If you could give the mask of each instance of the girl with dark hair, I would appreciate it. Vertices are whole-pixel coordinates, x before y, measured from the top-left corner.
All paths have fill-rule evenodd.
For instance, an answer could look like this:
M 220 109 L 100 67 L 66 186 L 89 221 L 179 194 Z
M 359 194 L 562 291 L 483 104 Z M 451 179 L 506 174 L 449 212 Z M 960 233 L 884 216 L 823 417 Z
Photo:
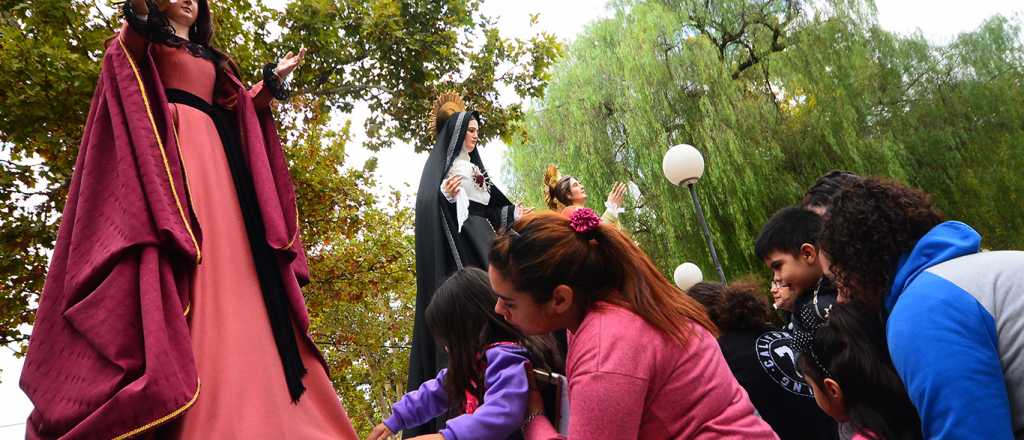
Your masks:
M 810 349 L 801 356 L 799 363 L 800 370 L 814 389 L 814 397 L 821 409 L 840 422 L 848 422 L 854 433 L 853 440 L 913 440 L 922 438 L 920 419 L 890 361 L 883 334 L 883 324 L 877 314 L 848 304 L 833 307 L 827 324 L 817 329 Z
M 308 282 L 308 269 L 299 233 L 295 193 L 270 106 L 271 98 L 286 98 L 283 81 L 302 61 L 304 50 L 263 67 L 264 81 L 249 89 L 241 83 L 237 66 L 212 44 L 213 28 L 208 0 L 125 1 L 123 26 L 107 45 L 74 172 L 21 383 L 36 408 L 26 424 L 29 438 L 122 438 L 152 435 L 164 438 L 355 438 L 355 433 L 327 375 L 327 367 L 310 336 L 308 316 L 300 286 Z
M 571 333 L 566 368 L 569 383 L 570 407 L 568 438 L 692 438 L 706 436 L 719 438 L 768 439 L 778 438 L 767 424 L 757 416 L 746 394 L 733 377 L 715 341 L 716 329 L 699 303 L 682 293 L 661 274 L 650 258 L 617 228 L 603 223 L 591 209 L 579 208 L 569 217 L 549 212 L 527 216 L 497 238 L 490 252 L 490 280 L 499 297 L 494 310 L 527 335 L 542 335 L 565 329 Z M 559 438 L 549 420 L 537 416 L 524 425 L 526 439 Z M 536 414 L 542 406 L 539 393 L 530 393 L 530 414 Z
M 686 293 L 705 306 L 711 319 L 721 332 L 718 342 L 729 368 L 748 394 L 756 409 L 782 440 L 813 439 L 825 440 L 838 438 L 836 424 L 816 406 L 810 387 L 797 372 L 797 351 L 791 334 L 778 328 L 775 324 L 774 314 L 758 284 L 750 282 L 739 282 L 726 285 L 710 282 L 702 282 L 691 287 Z
M 520 427 L 527 413 L 527 403 L 530 389 L 528 375 L 532 365 L 548 370 L 554 365 L 552 346 L 544 344 L 544 339 L 528 338 L 494 312 L 496 297 L 489 284 L 487 273 L 477 268 L 466 268 L 456 272 L 437 289 L 426 311 L 426 322 L 437 343 L 448 351 L 448 367 L 440 371 L 436 377 L 423 383 L 417 390 L 410 392 L 394 405 L 390 417 L 374 428 L 368 439 L 377 440 L 391 436 L 404 429 L 421 425 L 446 413 L 453 416 L 434 438 L 453 439 L 502 439 L 518 437 Z
M 584 207 L 587 199 L 587 195 L 584 185 L 576 178 L 572 176 L 563 176 L 559 171 L 557 165 L 549 164 L 544 176 L 544 198 L 549 209 L 569 215 L 573 210 Z M 605 202 L 605 211 L 601 217 L 602 221 L 621 228 L 619 216 L 624 210 L 623 204 L 626 191 L 626 185 L 617 181 L 609 193 Z

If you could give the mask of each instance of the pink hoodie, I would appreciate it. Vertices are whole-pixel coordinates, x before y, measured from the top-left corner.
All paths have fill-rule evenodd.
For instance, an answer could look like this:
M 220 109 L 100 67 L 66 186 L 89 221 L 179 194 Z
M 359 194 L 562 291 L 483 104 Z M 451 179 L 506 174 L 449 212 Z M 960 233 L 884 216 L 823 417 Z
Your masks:
M 755 409 L 729 369 L 714 337 L 703 327 L 693 324 L 693 334 L 685 345 L 680 345 L 628 309 L 599 302 L 586 316 L 570 341 L 567 363 L 570 405 L 569 437 L 575 439 L 692 439 L 779 439 L 768 424 L 755 414 Z M 545 417 L 537 417 L 525 428 L 526 440 L 562 439 Z

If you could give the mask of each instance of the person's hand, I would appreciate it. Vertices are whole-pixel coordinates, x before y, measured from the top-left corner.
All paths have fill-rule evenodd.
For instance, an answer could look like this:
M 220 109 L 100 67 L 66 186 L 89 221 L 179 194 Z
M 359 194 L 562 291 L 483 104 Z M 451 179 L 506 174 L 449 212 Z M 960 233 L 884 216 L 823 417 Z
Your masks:
M 283 80 L 300 65 L 306 52 L 306 50 L 303 46 L 296 55 L 289 51 L 286 56 L 281 59 L 274 70 L 274 73 L 282 80 Z
M 367 440 L 381 440 L 389 438 L 395 435 L 383 422 L 375 426 L 367 438 Z
M 462 177 L 458 175 L 454 175 L 447 179 L 444 183 L 443 188 L 444 193 L 450 198 L 454 198 L 457 193 L 461 190 L 460 185 Z
M 427 434 L 429 435 L 425 435 L 414 437 L 409 440 L 445 440 L 444 436 L 440 434 Z
M 626 185 L 620 182 L 616 182 L 613 186 L 613 188 L 608 195 L 607 202 L 608 202 L 618 207 L 622 207 L 626 190 Z
M 531 207 L 527 207 L 520 204 L 516 205 L 515 217 L 518 218 L 529 214 L 533 212 L 534 209 Z

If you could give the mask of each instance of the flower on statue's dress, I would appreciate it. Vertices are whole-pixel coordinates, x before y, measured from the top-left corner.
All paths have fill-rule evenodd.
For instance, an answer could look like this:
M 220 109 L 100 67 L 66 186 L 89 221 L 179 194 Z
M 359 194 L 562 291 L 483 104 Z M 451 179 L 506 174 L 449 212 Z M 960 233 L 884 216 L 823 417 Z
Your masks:
M 486 175 L 484 175 L 476 165 L 473 165 L 472 170 L 472 178 L 474 183 L 480 190 L 485 191 L 489 191 L 490 187 L 490 183 Z

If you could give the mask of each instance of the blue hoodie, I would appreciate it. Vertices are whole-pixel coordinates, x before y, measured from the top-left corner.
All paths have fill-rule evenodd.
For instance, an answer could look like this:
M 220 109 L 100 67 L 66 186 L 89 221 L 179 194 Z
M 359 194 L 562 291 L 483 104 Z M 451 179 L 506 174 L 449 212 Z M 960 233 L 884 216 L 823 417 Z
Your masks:
M 924 437 L 928 439 L 979 439 L 992 440 L 1024 438 L 1024 251 L 979 252 L 981 236 L 968 225 L 958 222 L 945 222 L 935 227 L 919 240 L 912 251 L 900 259 L 891 290 L 885 300 L 885 307 L 890 312 L 887 322 L 887 338 L 893 362 L 921 418 Z

